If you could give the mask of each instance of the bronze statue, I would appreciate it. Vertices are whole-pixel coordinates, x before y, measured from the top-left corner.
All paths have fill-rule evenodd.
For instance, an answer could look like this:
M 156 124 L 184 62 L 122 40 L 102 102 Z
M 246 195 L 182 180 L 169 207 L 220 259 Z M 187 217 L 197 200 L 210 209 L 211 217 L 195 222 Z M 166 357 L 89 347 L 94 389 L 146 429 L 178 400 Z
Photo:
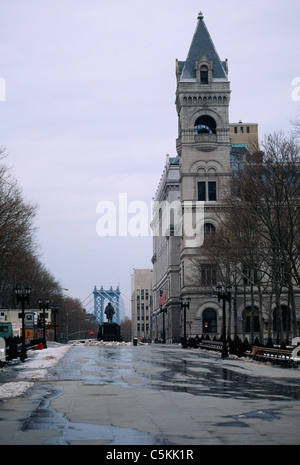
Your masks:
M 111 324 L 113 317 L 113 316 L 115 313 L 114 309 L 110 302 L 109 302 L 105 309 L 104 313 L 105 313 L 109 324 L 110 322 Z

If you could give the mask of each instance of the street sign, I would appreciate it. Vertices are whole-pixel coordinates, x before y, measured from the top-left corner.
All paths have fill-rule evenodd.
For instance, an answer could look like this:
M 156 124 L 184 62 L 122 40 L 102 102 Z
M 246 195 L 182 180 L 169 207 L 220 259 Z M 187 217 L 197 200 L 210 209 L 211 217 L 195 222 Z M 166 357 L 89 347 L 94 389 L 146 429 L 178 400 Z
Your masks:
M 26 312 L 25 314 L 25 318 L 24 325 L 25 323 L 25 328 L 29 329 L 33 329 L 34 325 L 34 313 L 32 312 Z

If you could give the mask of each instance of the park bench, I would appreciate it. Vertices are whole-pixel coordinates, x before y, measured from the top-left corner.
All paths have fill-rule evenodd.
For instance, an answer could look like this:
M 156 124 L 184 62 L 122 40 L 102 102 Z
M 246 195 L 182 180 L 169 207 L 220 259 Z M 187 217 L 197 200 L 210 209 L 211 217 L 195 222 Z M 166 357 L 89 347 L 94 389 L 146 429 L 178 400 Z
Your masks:
M 285 367 L 298 367 L 297 363 L 292 356 L 292 350 L 290 349 L 270 348 L 254 346 L 252 348 L 252 352 L 248 354 L 253 360 L 264 362 L 269 362 L 275 365 L 279 365 Z
M 222 351 L 223 347 L 223 345 L 222 341 L 216 341 L 204 340 L 200 342 L 199 341 L 198 346 L 199 348 L 204 349 L 218 351 Z

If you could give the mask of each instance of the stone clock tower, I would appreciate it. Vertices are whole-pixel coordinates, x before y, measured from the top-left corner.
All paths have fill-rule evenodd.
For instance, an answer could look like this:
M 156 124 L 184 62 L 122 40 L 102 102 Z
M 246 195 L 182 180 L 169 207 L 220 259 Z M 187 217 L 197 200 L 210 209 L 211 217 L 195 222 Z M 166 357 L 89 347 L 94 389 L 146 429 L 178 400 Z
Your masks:
M 176 105 L 178 116 L 178 137 L 176 144 L 179 162 L 180 198 L 183 207 L 199 201 L 203 202 L 204 210 L 204 222 L 202 226 L 204 234 L 211 234 L 218 228 L 218 218 L 216 213 L 219 203 L 223 198 L 230 172 L 229 105 L 230 97 L 230 83 L 228 79 L 228 70 L 227 61 L 221 61 L 205 24 L 202 13 L 199 13 L 197 27 L 185 62 L 176 60 L 177 89 L 176 94 Z M 191 247 L 189 242 L 183 233 L 180 251 L 180 280 L 181 296 L 186 297 L 191 297 L 191 304 L 186 316 L 187 320 L 192 324 L 194 333 L 202 334 L 202 317 L 204 309 L 211 309 L 221 317 L 220 309 L 215 295 L 212 291 L 216 285 L 216 264 L 208 263 L 201 247 Z M 191 262 L 191 257 L 197 257 L 199 267 L 196 272 Z

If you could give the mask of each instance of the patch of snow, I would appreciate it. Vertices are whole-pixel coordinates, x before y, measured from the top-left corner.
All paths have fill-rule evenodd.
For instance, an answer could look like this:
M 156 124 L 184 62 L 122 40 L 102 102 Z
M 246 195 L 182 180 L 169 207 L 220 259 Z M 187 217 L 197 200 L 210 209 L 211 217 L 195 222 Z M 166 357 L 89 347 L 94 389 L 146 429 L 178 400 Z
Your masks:
M 30 388 L 33 386 L 35 381 L 46 378 L 48 372 L 47 369 L 56 365 L 61 358 L 65 356 L 72 346 L 51 343 L 51 347 L 41 350 L 31 350 L 27 351 L 27 358 L 24 363 L 15 366 L 14 369 L 21 370 L 16 379 L 22 379 L 22 381 L 7 382 L 0 385 L 0 399 L 5 399 L 13 397 L 17 397 L 25 393 Z
M 73 346 L 81 345 L 90 346 L 132 346 L 132 342 L 126 342 L 104 341 L 100 341 L 93 339 L 88 339 L 84 340 L 80 340 L 73 342 Z
M 0 388 L 0 400 L 20 396 L 26 392 L 29 388 L 33 387 L 35 381 L 38 381 L 47 377 L 48 369 L 56 365 L 61 358 L 64 357 L 71 347 L 80 345 L 91 346 L 132 346 L 132 342 L 109 342 L 86 339 L 88 340 L 77 341 L 64 345 L 57 343 L 48 343 L 48 348 L 41 350 L 28 350 L 25 362 L 14 366 L 14 369 L 20 370 L 14 382 L 1 383 Z
M 13 397 L 17 397 L 21 395 L 31 387 L 33 386 L 33 382 L 9 382 L 0 386 L 0 399 L 4 399 Z
M 0 386 L 0 400 L 20 396 L 26 392 L 29 388 L 33 387 L 35 381 L 38 381 L 46 378 L 48 373 L 47 369 L 55 366 L 62 357 L 64 357 L 71 347 L 80 345 L 101 346 L 132 346 L 132 342 L 127 343 L 123 342 L 107 342 L 87 339 L 82 341 L 75 341 L 66 345 L 58 344 L 60 343 L 48 342 L 48 349 L 38 350 L 28 350 L 25 362 L 14 366 L 14 369 L 20 370 L 17 376 L 16 381 L 3 383 Z

